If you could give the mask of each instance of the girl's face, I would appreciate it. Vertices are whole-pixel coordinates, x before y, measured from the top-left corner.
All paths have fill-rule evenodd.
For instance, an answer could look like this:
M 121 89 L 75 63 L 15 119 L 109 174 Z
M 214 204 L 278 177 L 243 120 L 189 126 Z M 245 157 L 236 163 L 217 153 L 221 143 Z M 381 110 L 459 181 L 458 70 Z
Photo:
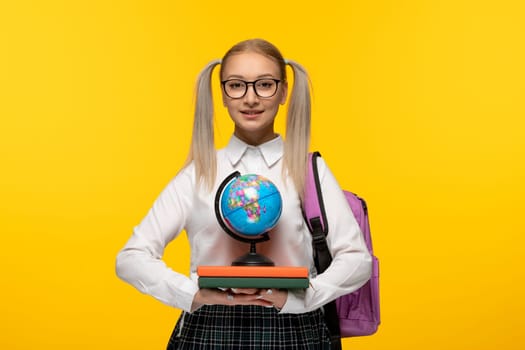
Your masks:
M 257 95 L 253 84 L 248 84 L 246 93 L 243 97 L 237 98 L 232 98 L 225 94 L 224 87 L 222 90 L 222 95 L 224 106 L 227 107 L 229 114 L 235 125 L 234 133 L 238 138 L 251 145 L 257 145 L 275 138 L 274 127 L 274 121 L 280 105 L 285 104 L 287 93 L 287 84 L 282 81 L 278 83 L 276 94 L 271 97 L 264 98 Z M 282 80 L 278 64 L 271 59 L 263 55 L 252 52 L 247 52 L 230 56 L 223 67 L 222 72 L 221 81 L 236 79 L 248 82 L 252 82 L 259 79 L 273 79 Z M 264 94 L 264 90 L 270 85 L 263 82 L 258 87 L 259 94 Z M 238 84 L 234 83 L 233 88 L 238 88 Z

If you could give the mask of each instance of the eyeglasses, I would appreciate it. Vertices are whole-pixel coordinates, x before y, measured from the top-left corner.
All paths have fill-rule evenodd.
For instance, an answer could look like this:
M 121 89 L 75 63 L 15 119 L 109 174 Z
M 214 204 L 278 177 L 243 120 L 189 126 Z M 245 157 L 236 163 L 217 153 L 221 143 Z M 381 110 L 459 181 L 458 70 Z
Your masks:
M 250 82 L 238 79 L 233 79 L 222 81 L 221 82 L 224 91 L 227 96 L 233 99 L 239 99 L 245 96 L 248 89 L 248 85 L 253 85 L 254 91 L 257 96 L 261 98 L 269 98 L 275 95 L 277 91 L 279 83 L 282 81 L 277 79 L 263 78 L 265 79 L 259 79 Z

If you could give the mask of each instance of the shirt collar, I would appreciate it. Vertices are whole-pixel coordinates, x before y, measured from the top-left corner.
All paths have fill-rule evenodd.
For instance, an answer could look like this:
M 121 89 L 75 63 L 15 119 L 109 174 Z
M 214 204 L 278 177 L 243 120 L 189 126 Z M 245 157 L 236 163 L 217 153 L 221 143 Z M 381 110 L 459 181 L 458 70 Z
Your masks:
M 283 138 L 279 135 L 273 139 L 262 144 L 257 146 L 252 146 L 247 144 L 234 135 L 233 134 L 226 148 L 226 153 L 232 165 L 236 166 L 248 148 L 258 149 L 262 155 L 264 159 L 267 166 L 270 167 L 282 158 L 283 152 Z

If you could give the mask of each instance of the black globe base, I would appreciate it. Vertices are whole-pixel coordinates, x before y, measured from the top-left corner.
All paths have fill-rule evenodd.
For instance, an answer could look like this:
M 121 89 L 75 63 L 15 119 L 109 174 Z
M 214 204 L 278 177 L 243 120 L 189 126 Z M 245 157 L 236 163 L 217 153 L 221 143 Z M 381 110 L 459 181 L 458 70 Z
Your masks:
M 238 258 L 232 262 L 231 266 L 275 266 L 274 262 L 270 259 L 263 255 L 256 253 L 256 241 L 250 241 L 250 252 Z
M 274 262 L 268 258 L 262 255 L 255 253 L 250 252 L 240 257 L 233 261 L 231 265 L 234 266 L 275 266 Z

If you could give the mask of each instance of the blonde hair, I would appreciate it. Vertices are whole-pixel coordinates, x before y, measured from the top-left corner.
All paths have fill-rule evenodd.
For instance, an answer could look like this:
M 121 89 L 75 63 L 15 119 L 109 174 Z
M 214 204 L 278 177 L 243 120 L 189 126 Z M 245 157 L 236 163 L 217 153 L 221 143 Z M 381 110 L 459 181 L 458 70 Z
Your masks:
M 240 42 L 227 51 L 222 60 L 215 60 L 209 63 L 200 73 L 197 81 L 193 133 L 190 151 L 186 165 L 194 163 L 198 186 L 204 184 L 210 191 L 215 183 L 217 163 L 214 142 L 214 134 L 213 119 L 214 115 L 211 85 L 211 78 L 213 70 L 217 65 L 221 64 L 221 77 L 223 67 L 232 55 L 248 52 L 253 52 L 261 54 L 273 60 L 278 64 L 282 80 L 286 83 L 286 64 L 290 65 L 294 73 L 294 83 L 291 94 L 287 113 L 286 134 L 284 143 L 283 172 L 284 177 L 290 177 L 297 191 L 302 198 L 304 192 L 306 169 L 310 140 L 311 101 L 310 92 L 310 82 L 306 70 L 297 62 L 284 59 L 280 52 L 273 44 L 261 39 L 253 39 Z

